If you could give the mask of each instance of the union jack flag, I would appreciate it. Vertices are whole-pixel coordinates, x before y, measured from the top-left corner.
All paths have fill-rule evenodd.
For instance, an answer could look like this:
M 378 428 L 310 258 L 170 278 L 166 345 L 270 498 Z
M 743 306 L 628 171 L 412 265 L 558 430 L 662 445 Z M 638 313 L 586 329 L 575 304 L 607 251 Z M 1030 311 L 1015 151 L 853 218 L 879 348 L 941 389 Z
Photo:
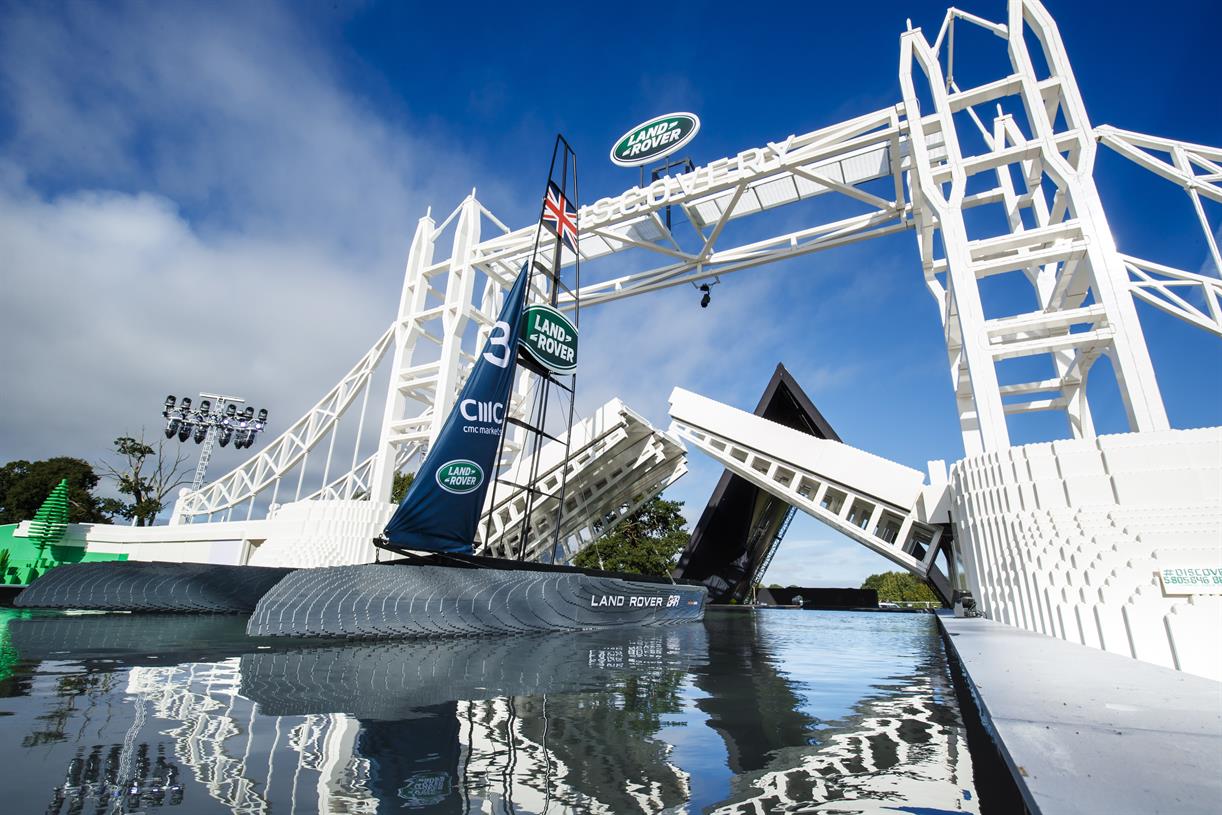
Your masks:
M 565 197 L 558 185 L 549 180 L 546 197 L 544 202 L 542 219 L 545 226 L 560 237 L 566 246 L 576 254 L 577 250 L 578 229 L 577 224 L 577 214 Z

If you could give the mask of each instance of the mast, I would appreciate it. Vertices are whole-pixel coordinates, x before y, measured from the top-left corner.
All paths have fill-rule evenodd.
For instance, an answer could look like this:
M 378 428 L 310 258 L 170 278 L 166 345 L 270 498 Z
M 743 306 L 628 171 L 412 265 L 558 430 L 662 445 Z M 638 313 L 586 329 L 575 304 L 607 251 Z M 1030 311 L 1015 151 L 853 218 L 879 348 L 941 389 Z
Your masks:
M 547 309 L 536 304 L 528 307 L 524 316 L 518 362 L 522 369 L 538 380 L 528 422 L 509 417 L 507 422 L 524 429 L 529 438 L 521 450 L 531 463 L 523 484 L 505 474 L 494 480 L 491 507 L 495 512 L 498 483 L 502 482 L 525 493 L 525 505 L 516 554 L 517 561 L 525 560 L 536 515 L 547 501 L 555 499 L 555 511 L 539 520 L 550 525 L 551 543 L 545 561 L 554 562 L 560 545 L 576 399 L 576 349 L 580 315 L 580 264 L 577 223 L 579 204 L 576 155 L 563 135 L 557 133 L 529 266 L 528 299 L 542 292 Z M 564 457 L 560 464 L 560 483 L 558 489 L 550 493 L 540 489 L 541 455 L 546 439 L 563 445 Z M 571 286 L 562 273 L 566 251 L 573 259 Z M 572 323 L 560 311 L 561 293 L 567 294 L 566 305 L 571 302 Z M 489 540 L 493 520 L 490 512 L 485 525 L 485 540 Z M 550 253 L 539 251 L 550 242 Z M 555 400 L 558 416 L 552 409 Z

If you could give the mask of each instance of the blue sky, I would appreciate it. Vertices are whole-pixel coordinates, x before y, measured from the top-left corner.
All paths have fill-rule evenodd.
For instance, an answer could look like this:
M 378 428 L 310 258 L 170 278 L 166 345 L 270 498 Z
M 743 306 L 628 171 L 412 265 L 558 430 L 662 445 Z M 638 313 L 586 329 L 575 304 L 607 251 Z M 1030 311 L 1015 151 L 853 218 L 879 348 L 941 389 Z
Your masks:
M 739 4 L 573 5 L 566 16 L 545 5 L 367 3 L 121 3 L 0 4 L 0 266 L 7 294 L 0 300 L 1 366 L 10 377 L 0 418 L 0 460 L 68 454 L 98 460 L 113 436 L 156 424 L 163 394 L 213 389 L 251 394 L 285 423 L 308 408 L 368 346 L 392 316 L 414 223 L 429 205 L 444 217 L 472 187 L 497 216 L 516 228 L 532 217 L 555 131 L 562 130 L 579 153 L 583 200 L 613 195 L 636 183 L 636 172 L 613 167 L 605 156 L 615 138 L 634 123 L 671 109 L 697 112 L 704 127 L 687 152 L 698 164 L 898 102 L 897 57 L 905 19 L 935 32 L 946 6 L 937 3 L 801 4 L 780 9 Z M 588 312 L 583 324 L 583 407 L 617 394 L 658 424 L 666 424 L 666 396 L 675 384 L 750 409 L 777 362 L 785 362 L 845 441 L 921 469 L 927 459 L 962 456 L 936 311 L 923 283 L 911 233 L 726 278 L 705 312 L 690 289 L 671 290 Z M 1222 20 L 1217 4 L 1169 1 L 1126 13 L 1118 4 L 1051 2 L 1093 122 L 1210 144 L 1222 143 L 1217 60 L 1209 37 Z M 1121 250 L 1186 269 L 1203 270 L 1206 249 L 1184 193 L 1103 150 L 1096 176 Z M 1168 412 L 1178 428 L 1222 424 L 1222 343 L 1204 332 L 1139 305 Z M 800 583 L 847 585 L 887 564 L 806 518 L 798 520 L 774 569 Z M 696 516 L 719 471 L 693 453 L 691 474 L 670 491 Z M 1122 430 L 1122 413 L 1103 382 L 1091 394 L 1100 431 Z M 1016 442 L 1043 439 L 1059 427 L 1041 420 L 1011 427 Z M 998 20 L 1005 15 L 1001 1 L 966 3 L 968 10 Z M 213 467 L 234 466 L 241 455 L 226 449 Z M 983 33 L 965 49 L 993 45 Z

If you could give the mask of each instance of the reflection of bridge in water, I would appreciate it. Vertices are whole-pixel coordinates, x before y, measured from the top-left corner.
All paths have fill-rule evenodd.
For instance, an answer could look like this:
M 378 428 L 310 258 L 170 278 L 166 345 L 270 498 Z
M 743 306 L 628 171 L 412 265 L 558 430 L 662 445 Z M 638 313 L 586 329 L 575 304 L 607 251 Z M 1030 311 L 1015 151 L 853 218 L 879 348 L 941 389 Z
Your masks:
M 114 717 L 130 742 L 111 746 L 115 764 L 141 742 L 178 768 L 188 796 L 207 795 L 234 813 L 303 812 L 364 813 L 422 806 L 436 812 L 653 812 L 682 809 L 703 782 L 676 747 L 675 723 L 705 724 L 719 735 L 733 779 L 715 806 L 719 813 L 759 813 L 830 804 L 868 811 L 912 800 L 951 811 L 977 811 L 964 735 L 939 647 L 904 661 L 898 676 L 885 676 L 828 710 L 824 675 L 803 684 L 785 674 L 772 618 L 746 613 L 721 617 L 711 639 L 704 625 L 599 632 L 532 638 L 437 640 L 268 648 L 226 633 L 235 623 L 226 619 L 68 618 L 20 621 L 11 626 L 15 643 L 27 658 L 78 659 L 90 670 L 126 669 L 127 721 Z M 161 643 L 186 642 L 188 633 L 218 646 L 169 645 L 155 657 Z M 198 661 L 164 665 L 186 655 Z
M 811 714 L 804 696 L 815 691 L 785 676 L 783 665 L 774 665 L 760 616 L 746 615 L 719 631 L 706 666 L 696 672 L 695 684 L 708 695 L 695 703 L 726 744 L 729 768 L 735 773 L 729 797 L 713 811 L 743 815 L 790 810 L 800 804 L 803 811 L 816 811 L 824 805 L 836 812 L 894 811 L 895 805 L 918 802 L 934 811 L 976 811 L 972 765 L 949 671 L 939 644 L 934 644 L 921 659 L 904 665 L 901 673 L 862 690 L 863 696 L 842 717 L 822 721 Z
M 720 814 L 750 815 L 789 810 L 800 804 L 803 811 L 842 811 L 849 801 L 854 813 L 894 812 L 897 805 L 919 801 L 929 811 L 980 812 L 973 790 L 972 765 L 955 707 L 945 701 L 953 691 L 949 677 L 920 675 L 896 690 L 862 701 L 847 722 L 820 733 L 817 749 L 792 748 L 777 752 L 761 771 L 736 776 L 732 797 L 713 811 Z

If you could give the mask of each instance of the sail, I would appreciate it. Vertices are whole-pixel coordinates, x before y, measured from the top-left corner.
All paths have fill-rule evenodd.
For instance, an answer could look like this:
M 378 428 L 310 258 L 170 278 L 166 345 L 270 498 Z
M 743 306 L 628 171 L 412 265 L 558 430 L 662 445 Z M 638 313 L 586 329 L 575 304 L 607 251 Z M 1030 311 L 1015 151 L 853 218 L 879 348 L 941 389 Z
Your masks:
M 471 553 L 489 482 L 494 478 L 498 445 L 508 411 L 516 364 L 519 338 L 517 328 L 521 320 L 529 268 L 526 263 L 509 293 L 501 313 L 456 402 L 401 505 L 389 522 L 384 533 L 391 546 L 416 550 L 463 553 Z

